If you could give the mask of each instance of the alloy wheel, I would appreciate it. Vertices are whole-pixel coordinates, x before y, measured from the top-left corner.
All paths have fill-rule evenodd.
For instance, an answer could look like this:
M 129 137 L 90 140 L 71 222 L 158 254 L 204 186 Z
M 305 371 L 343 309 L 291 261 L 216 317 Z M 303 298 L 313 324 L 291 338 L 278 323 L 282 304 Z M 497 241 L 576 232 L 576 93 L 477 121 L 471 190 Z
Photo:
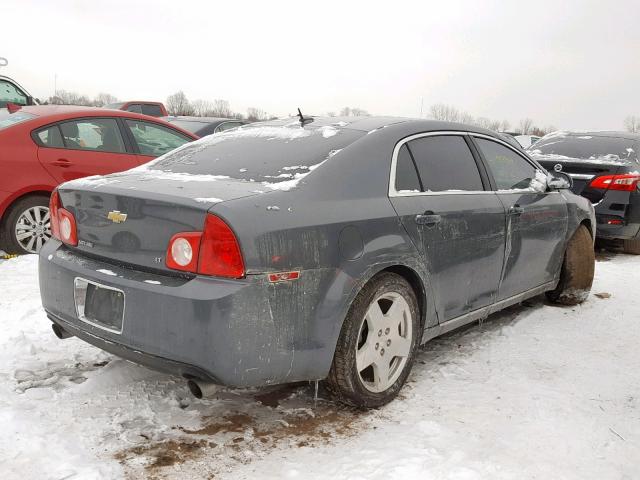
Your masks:
M 405 298 L 400 293 L 390 292 L 377 297 L 370 305 L 361 324 L 356 349 L 356 366 L 360 380 L 366 389 L 372 392 L 383 392 L 392 386 L 401 374 L 408 360 L 413 340 L 411 309 Z
M 48 207 L 36 205 L 27 209 L 20 214 L 16 223 L 15 230 L 15 238 L 17 242 L 24 251 L 28 253 L 37 253 L 48 239 L 51 237 L 51 227 L 49 209 Z

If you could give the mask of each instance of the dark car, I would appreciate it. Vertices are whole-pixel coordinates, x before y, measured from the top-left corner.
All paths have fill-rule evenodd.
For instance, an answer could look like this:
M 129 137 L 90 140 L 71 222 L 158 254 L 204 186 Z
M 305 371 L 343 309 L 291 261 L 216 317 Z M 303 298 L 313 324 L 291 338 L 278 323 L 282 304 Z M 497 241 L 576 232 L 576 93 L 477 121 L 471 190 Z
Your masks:
M 565 172 L 573 178 L 573 192 L 587 198 L 595 207 L 597 223 L 597 235 L 599 239 L 621 243 L 627 253 L 640 254 L 640 163 L 637 156 L 640 151 L 640 134 L 620 132 L 555 132 L 544 137 L 535 144 L 530 152 L 533 157 L 549 171 L 553 170 Z
M 105 105 L 104 108 L 126 111 L 156 117 L 164 117 L 168 116 L 168 112 L 163 103 L 150 101 L 128 101 L 126 102 L 118 102 Z
M 130 172 L 62 184 L 53 196 L 51 206 L 55 237 L 40 252 L 39 276 L 43 306 L 60 339 L 73 335 L 124 358 L 186 377 L 195 396 L 207 395 L 211 385 L 254 386 L 323 379 L 341 401 L 374 408 L 392 400 L 406 380 L 420 343 L 546 291 L 551 300 L 571 305 L 585 300 L 593 279 L 593 208 L 587 200 L 568 191 L 570 180 L 561 174 L 549 177 L 534 161 L 490 131 L 446 122 L 372 117 L 351 119 L 317 118 L 303 127 L 294 119 L 249 125 L 198 140 Z
M 241 120 L 229 118 L 207 117 L 183 116 L 169 116 L 162 119 L 192 133 L 200 138 L 209 135 L 238 127 L 247 123 Z
M 179 146 L 196 139 L 194 135 L 162 121 L 133 113 L 87 107 L 49 105 L 23 107 L 16 111 L 0 110 L 0 168 L 3 173 L 0 178 L 0 247 L 11 253 L 36 253 L 51 235 L 48 209 L 50 192 L 60 183 L 77 178 L 123 171 L 142 164 Z

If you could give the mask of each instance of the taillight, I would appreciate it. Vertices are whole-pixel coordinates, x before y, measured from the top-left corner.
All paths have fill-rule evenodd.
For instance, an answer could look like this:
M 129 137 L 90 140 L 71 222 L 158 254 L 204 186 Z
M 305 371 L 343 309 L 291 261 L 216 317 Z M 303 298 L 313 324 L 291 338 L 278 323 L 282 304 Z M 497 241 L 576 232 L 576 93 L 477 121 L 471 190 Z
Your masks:
M 640 180 L 640 175 L 636 174 L 624 174 L 622 175 L 609 175 L 597 177 L 591 181 L 590 186 L 591 188 L 608 190 L 629 191 L 634 191 L 637 187 Z
M 49 210 L 51 230 L 52 236 L 60 240 L 61 238 L 59 232 L 58 221 L 59 223 L 58 211 L 60 207 L 60 200 L 59 195 L 57 190 L 54 190 L 50 198 Z
M 166 258 L 166 264 L 168 268 L 196 273 L 197 272 L 198 256 L 202 234 L 202 232 L 185 232 L 174 235 L 170 240 Z
M 223 220 L 209 213 L 206 217 L 203 232 L 184 232 L 174 235 L 170 240 L 167 251 L 166 264 L 168 268 L 206 275 L 236 278 L 244 276 L 244 265 L 238 241 L 233 231 Z
M 200 249 L 198 269 L 198 273 L 217 276 L 236 278 L 244 277 L 244 264 L 238 241 L 234 233 L 228 225 L 220 218 L 209 213 L 206 218 Z
M 52 236 L 60 240 L 64 243 L 73 246 L 78 246 L 77 229 L 76 220 L 71 212 L 61 207 L 60 197 L 57 190 L 52 193 L 50 199 L 49 212 Z

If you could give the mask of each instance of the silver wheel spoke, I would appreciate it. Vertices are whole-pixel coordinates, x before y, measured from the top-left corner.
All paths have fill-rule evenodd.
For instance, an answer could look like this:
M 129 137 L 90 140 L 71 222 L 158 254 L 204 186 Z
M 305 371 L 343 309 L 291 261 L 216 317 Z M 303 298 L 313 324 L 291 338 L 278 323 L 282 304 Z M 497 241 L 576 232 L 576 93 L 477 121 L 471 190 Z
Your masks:
M 375 382 L 376 386 L 380 389 L 379 391 L 384 390 L 390 386 L 389 378 L 390 372 L 390 365 L 389 365 L 391 358 L 386 356 L 381 358 L 375 363 L 373 365 L 375 378 Z
M 26 231 L 16 235 L 16 239 L 19 241 L 21 241 L 28 238 L 34 237 L 36 235 L 31 231 Z
M 370 306 L 367 312 L 366 317 L 369 324 L 370 330 L 376 332 L 380 330 L 385 328 L 386 321 L 383 313 L 378 302 L 374 301 Z
M 370 366 L 375 360 L 374 352 L 375 352 L 373 345 L 372 346 L 369 340 L 356 352 L 356 366 L 359 372 Z
M 42 206 L 33 206 L 22 213 L 19 217 L 15 227 L 15 238 L 24 250 L 30 253 L 37 253 L 44 244 L 51 236 L 51 227 L 50 216 L 48 207 Z
M 26 247 L 27 250 L 31 252 L 31 251 L 35 251 L 34 250 L 33 248 L 36 240 L 36 236 L 34 234 L 29 241 Z
M 391 344 L 389 345 L 388 350 L 392 357 L 408 357 L 411 347 L 411 341 L 404 337 L 398 335 L 391 340 Z

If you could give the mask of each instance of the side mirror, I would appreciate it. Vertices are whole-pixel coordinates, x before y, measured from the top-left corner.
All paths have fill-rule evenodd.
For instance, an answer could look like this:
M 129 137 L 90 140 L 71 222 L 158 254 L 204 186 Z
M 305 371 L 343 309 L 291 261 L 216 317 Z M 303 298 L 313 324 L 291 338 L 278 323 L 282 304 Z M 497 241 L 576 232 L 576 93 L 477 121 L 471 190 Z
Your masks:
M 565 173 L 553 171 L 548 173 L 547 180 L 547 185 L 549 190 L 553 190 L 570 189 L 573 187 L 573 181 L 571 177 Z

